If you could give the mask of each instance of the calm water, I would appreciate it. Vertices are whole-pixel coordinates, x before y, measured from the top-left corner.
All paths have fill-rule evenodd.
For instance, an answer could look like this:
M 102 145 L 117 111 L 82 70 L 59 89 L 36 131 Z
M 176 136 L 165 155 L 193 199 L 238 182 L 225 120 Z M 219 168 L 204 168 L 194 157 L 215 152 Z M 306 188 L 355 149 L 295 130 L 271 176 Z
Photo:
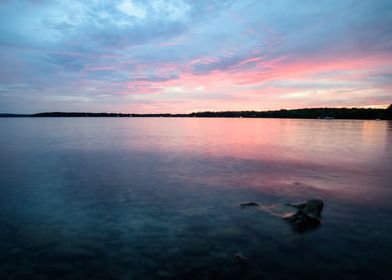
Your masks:
M 136 119 L 108 118 L 14 119 L 0 119 L 0 279 L 279 279 L 392 279 L 392 122 L 382 121 L 243 119 L 182 119 L 150 118 Z M 243 201 L 256 201 L 267 207 L 305 200 L 317 197 L 326 201 L 320 228 L 301 234 L 296 232 L 281 218 L 256 208 L 241 209 L 238 204 Z M 248 259 L 247 264 L 239 264 L 233 255 L 237 251 Z

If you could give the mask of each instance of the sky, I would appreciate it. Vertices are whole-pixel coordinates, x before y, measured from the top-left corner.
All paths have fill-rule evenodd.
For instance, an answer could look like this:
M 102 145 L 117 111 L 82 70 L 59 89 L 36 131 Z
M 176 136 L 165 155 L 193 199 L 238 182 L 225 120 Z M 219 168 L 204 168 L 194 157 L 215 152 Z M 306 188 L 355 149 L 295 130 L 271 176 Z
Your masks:
M 286 109 L 312 107 L 385 107 L 392 102 L 392 1 L 388 0 L 252 0 L 150 0 L 85 0 L 0 0 L 0 113 L 32 113 L 50 111 L 75 111 L 141 113 L 188 113 L 197 111 L 254 110 Z

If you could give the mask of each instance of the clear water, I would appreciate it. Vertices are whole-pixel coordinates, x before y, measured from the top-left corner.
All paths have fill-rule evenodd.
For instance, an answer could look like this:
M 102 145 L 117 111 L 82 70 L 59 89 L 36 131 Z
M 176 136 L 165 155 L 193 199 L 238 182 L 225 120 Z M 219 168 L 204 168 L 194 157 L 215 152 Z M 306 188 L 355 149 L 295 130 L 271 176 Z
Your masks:
M 302 279 L 392 279 L 391 261 L 392 257 L 392 122 L 382 121 L 251 119 L 141 118 L 69 118 L 13 119 L 0 119 L 0 279 Z M 300 234 L 280 218 L 257 208 L 240 209 L 239 202 L 254 201 L 266 206 L 302 201 L 310 198 L 322 198 L 325 203 L 321 228 Z M 239 263 L 233 255 L 238 252 L 248 259 L 246 264 Z

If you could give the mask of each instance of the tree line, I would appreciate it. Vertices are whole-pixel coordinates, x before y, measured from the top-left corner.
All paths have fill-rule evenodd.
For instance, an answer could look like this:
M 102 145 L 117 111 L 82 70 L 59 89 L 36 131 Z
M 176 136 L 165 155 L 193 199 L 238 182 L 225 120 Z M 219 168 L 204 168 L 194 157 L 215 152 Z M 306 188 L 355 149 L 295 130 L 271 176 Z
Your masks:
M 315 108 L 293 109 L 288 110 L 284 109 L 279 110 L 259 111 L 223 111 L 217 112 L 213 111 L 197 112 L 186 114 L 172 114 L 168 113 L 162 114 L 139 114 L 107 113 L 103 112 L 99 113 L 87 112 L 47 112 L 32 114 L 0 114 L 0 117 L 179 117 L 220 118 L 289 118 L 312 119 L 387 119 L 392 120 L 392 104 L 386 109 L 364 108 Z
M 223 111 L 217 112 L 211 111 L 199 112 L 195 112 L 188 114 L 131 114 L 113 113 L 65 112 L 52 112 L 33 114 L 32 117 L 202 117 L 237 118 L 287 118 L 322 119 L 392 119 L 392 104 L 386 109 L 362 108 L 309 108 L 285 110 L 287 109 L 264 111 Z

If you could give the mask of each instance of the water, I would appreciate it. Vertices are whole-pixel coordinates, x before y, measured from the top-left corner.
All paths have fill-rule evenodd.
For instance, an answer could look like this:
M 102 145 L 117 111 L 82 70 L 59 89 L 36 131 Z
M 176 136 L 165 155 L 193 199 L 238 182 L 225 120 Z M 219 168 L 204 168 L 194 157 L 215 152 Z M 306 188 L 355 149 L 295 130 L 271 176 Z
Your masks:
M 392 123 L 385 121 L 311 120 L 262 119 L 130 118 L 11 118 L 0 120 L 0 279 L 310 279 L 391 279 L 390 264 L 392 257 Z M 324 199 L 325 205 L 320 228 L 300 234 L 279 217 L 257 208 L 240 209 L 239 202 L 255 201 L 266 207 L 283 205 L 312 198 Z M 233 255 L 237 251 L 247 258 L 246 264 L 239 263 Z

